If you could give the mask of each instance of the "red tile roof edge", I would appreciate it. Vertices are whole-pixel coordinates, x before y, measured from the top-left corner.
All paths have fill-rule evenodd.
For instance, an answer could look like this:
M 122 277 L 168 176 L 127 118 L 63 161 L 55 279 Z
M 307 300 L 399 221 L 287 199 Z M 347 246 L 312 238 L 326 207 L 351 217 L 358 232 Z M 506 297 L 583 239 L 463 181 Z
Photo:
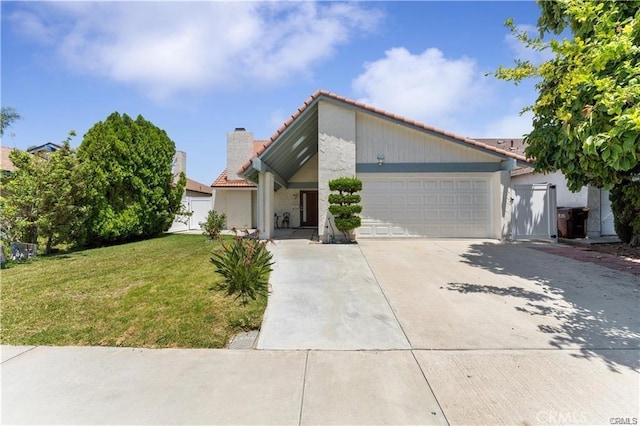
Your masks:
M 237 180 L 228 180 L 227 170 L 225 169 L 211 185 L 212 188 L 254 188 L 257 186 L 243 179 Z
M 208 185 L 193 180 L 188 178 L 187 177 L 187 182 L 185 187 L 185 191 L 186 190 L 203 193 L 210 194 L 212 193 L 212 189 L 211 186 L 206 186 Z
M 528 162 L 525 156 L 506 151 L 461 135 L 450 132 L 413 120 L 407 118 L 400 115 L 394 114 L 373 106 L 341 96 L 325 90 L 317 90 L 307 99 L 303 103 L 273 134 L 269 140 L 256 156 L 264 152 L 314 101 L 320 97 L 326 97 L 371 112 L 378 114 L 383 116 L 421 129 L 426 130 L 446 136 L 486 150 L 496 152 L 521 161 Z M 240 174 L 247 170 L 251 163 L 250 159 L 244 163 L 239 171 Z

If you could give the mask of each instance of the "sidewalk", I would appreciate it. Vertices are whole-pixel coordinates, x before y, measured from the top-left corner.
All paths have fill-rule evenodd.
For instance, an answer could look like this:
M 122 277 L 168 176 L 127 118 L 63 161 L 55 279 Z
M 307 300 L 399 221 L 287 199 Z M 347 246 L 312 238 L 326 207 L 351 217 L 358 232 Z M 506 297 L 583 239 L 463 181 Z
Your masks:
M 2 346 L 2 424 L 275 424 L 279 425 L 322 424 L 447 424 L 445 419 L 411 351 L 276 351 L 104 348 L 98 347 L 14 347 Z

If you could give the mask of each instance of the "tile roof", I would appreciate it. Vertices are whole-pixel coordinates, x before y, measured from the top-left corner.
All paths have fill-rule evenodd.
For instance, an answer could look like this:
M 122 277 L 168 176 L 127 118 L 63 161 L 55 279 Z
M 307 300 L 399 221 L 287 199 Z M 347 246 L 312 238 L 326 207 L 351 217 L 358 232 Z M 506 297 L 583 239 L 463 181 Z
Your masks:
M 203 193 L 210 194 L 212 193 L 212 188 L 209 186 L 205 184 L 200 183 L 191 179 L 187 178 L 185 189 L 190 191 Z
M 13 150 L 15 148 L 6 147 L 2 146 L 1 148 L 0 157 L 0 170 L 7 171 L 11 171 L 15 170 L 15 167 L 11 161 L 9 157 L 9 155 Z
M 269 140 L 254 140 L 253 145 L 253 156 L 256 156 L 263 151 L 264 147 L 271 141 Z
M 221 188 L 225 187 L 242 188 L 242 187 L 249 188 L 255 188 L 256 185 L 248 181 L 243 179 L 233 180 L 228 179 L 227 171 L 226 168 L 212 184 L 211 187 L 216 187 Z M 269 143 L 269 140 L 254 140 L 253 143 L 252 158 L 258 155 L 263 151 L 265 145 Z
M 229 180 L 227 174 L 226 168 L 212 184 L 211 187 L 216 188 L 255 188 L 256 185 L 248 181 L 243 179 L 233 180 Z
M 523 156 L 526 156 L 525 151 L 526 145 L 523 138 L 474 138 L 474 140 L 502 149 L 506 151 L 510 151 Z
M 255 156 L 262 154 L 287 128 L 291 126 L 300 115 L 312 104 L 318 99 L 322 97 L 335 100 L 390 119 L 412 126 L 421 130 L 427 130 L 489 151 L 493 151 L 521 161 L 527 162 L 527 158 L 522 154 L 517 153 L 450 132 L 395 114 L 386 111 L 336 94 L 325 90 L 318 90 L 309 97 L 274 133 L 261 150 L 256 153 Z M 250 158 L 238 172 L 240 174 L 246 171 L 252 162 Z

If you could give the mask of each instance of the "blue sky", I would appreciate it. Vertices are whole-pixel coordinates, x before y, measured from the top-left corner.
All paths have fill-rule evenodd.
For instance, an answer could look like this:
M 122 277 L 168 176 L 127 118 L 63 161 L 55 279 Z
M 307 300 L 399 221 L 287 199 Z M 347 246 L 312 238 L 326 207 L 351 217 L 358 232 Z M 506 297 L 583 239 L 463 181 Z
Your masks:
M 520 137 L 532 127 L 530 115 L 520 116 L 519 111 L 537 98 L 532 82 L 516 86 L 484 75 L 501 65 L 511 65 L 514 58 L 544 60 L 540 53 L 524 51 L 502 24 L 511 16 L 521 28 L 533 29 L 540 12 L 535 2 L 364 2 L 344 3 L 322 2 L 12 2 L 2 1 L 2 105 L 15 107 L 23 118 L 6 131 L 1 145 L 20 148 L 64 140 L 72 128 L 78 135 L 71 143 L 77 147 L 88 129 L 115 111 L 145 118 L 166 131 L 178 149 L 187 152 L 187 176 L 209 185 L 226 166 L 226 133 L 243 126 L 258 139 L 267 139 L 316 89 L 324 89 L 469 137 Z

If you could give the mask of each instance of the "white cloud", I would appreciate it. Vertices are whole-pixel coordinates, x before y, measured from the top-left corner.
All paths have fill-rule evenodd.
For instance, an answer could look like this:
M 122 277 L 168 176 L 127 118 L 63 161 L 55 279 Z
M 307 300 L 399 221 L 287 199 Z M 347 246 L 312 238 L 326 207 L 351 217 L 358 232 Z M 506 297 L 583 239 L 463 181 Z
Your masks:
M 311 73 L 315 64 L 331 56 L 339 45 L 346 43 L 360 32 L 375 28 L 382 16 L 380 12 L 365 5 L 303 2 L 94 2 L 54 2 L 30 6 L 26 4 L 11 15 L 11 21 L 20 30 L 40 42 L 44 40 L 69 67 L 77 71 L 100 76 L 137 87 L 152 98 L 163 99 L 184 91 L 194 92 L 233 85 L 259 84 L 281 84 L 298 75 Z
M 538 51 L 527 47 L 524 43 L 517 39 L 515 35 L 509 33 L 504 37 L 505 42 L 512 51 L 517 59 L 530 62 L 535 65 L 538 65 L 546 61 L 553 59 L 554 55 L 550 49 L 546 49 L 542 51 Z M 535 37 L 539 35 L 536 27 L 532 25 L 523 24 L 516 26 L 516 29 L 521 32 L 526 32 L 531 37 Z
M 488 123 L 480 134 L 473 134 L 472 137 L 489 138 L 520 138 L 527 134 L 532 130 L 533 126 L 532 122 L 533 118 L 532 112 L 528 111 L 523 114 L 516 113 L 508 114 Z
M 385 52 L 385 57 L 376 61 L 365 64 L 365 72 L 354 79 L 352 85 L 353 89 L 363 102 L 430 124 L 442 127 L 456 127 L 453 123 L 461 111 L 468 111 L 478 105 L 487 88 L 483 75 L 478 70 L 475 62 L 472 58 L 447 59 L 439 49 L 429 48 L 419 54 L 413 54 L 403 47 L 396 47 Z

